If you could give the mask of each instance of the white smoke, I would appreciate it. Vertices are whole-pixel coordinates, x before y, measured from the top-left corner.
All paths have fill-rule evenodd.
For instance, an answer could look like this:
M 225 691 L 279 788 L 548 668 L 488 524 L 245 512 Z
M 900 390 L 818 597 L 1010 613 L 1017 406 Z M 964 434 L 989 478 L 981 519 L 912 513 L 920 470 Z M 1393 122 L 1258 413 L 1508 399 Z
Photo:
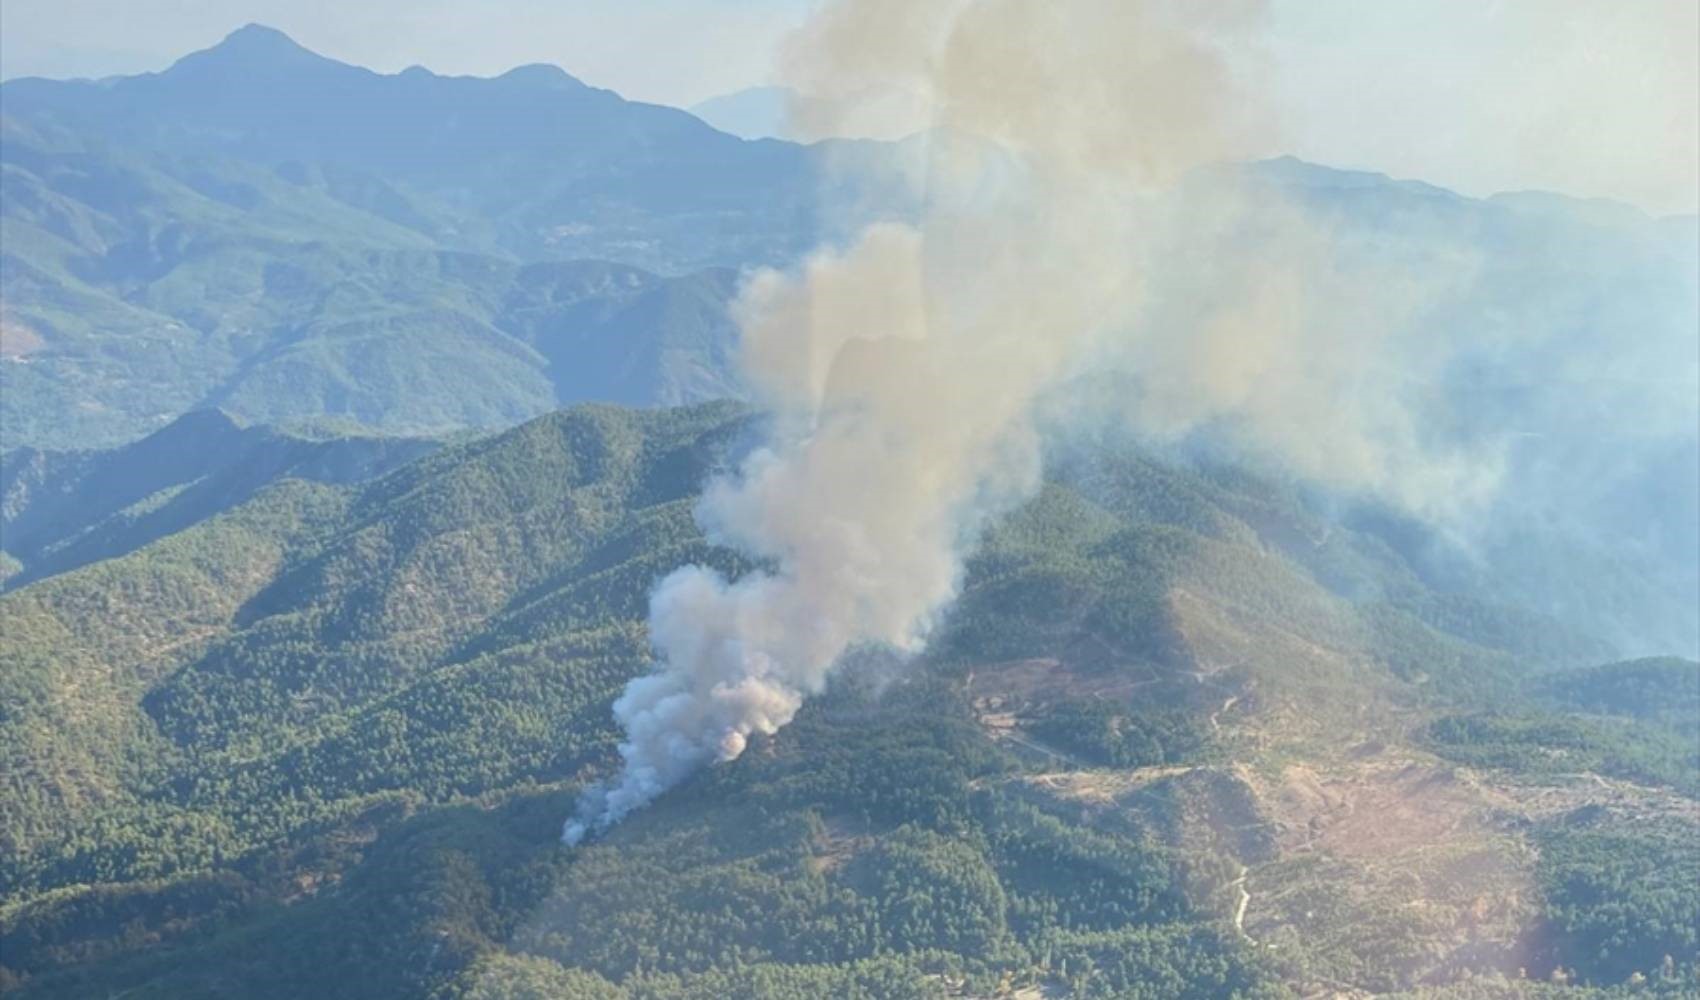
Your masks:
M 651 598 L 650 623 L 656 670 L 630 683 L 613 710 L 625 733 L 621 776 L 588 792 L 563 834 L 570 844 L 615 822 L 707 762 L 737 758 L 753 733 L 771 734 L 787 723 L 851 644 L 873 642 L 916 651 L 959 584 L 962 553 L 985 519 L 1030 495 L 1039 483 L 1039 444 L 1028 421 L 1037 395 L 1062 377 L 1093 336 L 1128 322 L 1140 288 L 1133 272 L 1138 236 L 1129 202 L 1195 164 L 1244 153 L 1246 102 L 1239 99 L 1222 47 L 1257 7 L 1115 0 L 910 2 L 847 0 L 826 7 L 797 41 L 792 55 L 805 93 L 895 86 L 928 96 L 934 113 L 921 222 L 870 226 L 848 248 L 820 250 L 796 273 L 763 272 L 750 281 L 739 302 L 744 372 L 776 419 L 773 440 L 746 460 L 735 477 L 710 484 L 697 514 L 710 534 L 775 566 L 732 581 L 702 567 L 686 567 L 663 579 Z
M 984 523 L 1034 492 L 1041 468 L 1033 411 L 1107 410 L 1148 437 L 1181 439 L 1203 427 L 1324 488 L 1377 497 L 1444 527 L 1489 525 L 1484 509 L 1517 524 L 1576 490 L 1557 475 L 1600 468 L 1599 507 L 1622 508 L 1626 476 L 1597 459 L 1683 446 L 1691 469 L 1696 393 L 1692 272 L 1666 275 L 1663 229 L 1519 224 L 1514 206 L 1461 225 L 1455 201 L 1421 194 L 1354 213 L 1265 182 L 1203 167 L 1267 151 L 1274 114 L 1260 102 L 1259 3 L 1153 0 L 835 0 L 795 38 L 785 62 L 810 116 L 854 106 L 856 95 L 898 91 L 925 99 L 930 131 L 902 145 L 919 222 L 871 225 L 845 246 L 823 248 L 793 272 L 755 274 L 737 303 L 744 375 L 772 416 L 773 436 L 730 477 L 710 484 L 697 513 L 707 533 L 772 567 L 731 581 L 698 566 L 676 571 L 653 592 L 649 625 L 657 664 L 616 702 L 624 771 L 588 793 L 563 835 L 571 843 L 618 820 L 707 762 L 737 758 L 753 733 L 771 734 L 789 722 L 847 649 L 862 642 L 916 651 L 958 588 L 963 554 Z M 1472 392 L 1469 370 L 1522 379 L 1493 396 Z M 1602 276 L 1623 287 L 1628 310 L 1582 293 Z M 1066 397 L 1108 371 L 1111 400 Z M 1607 383 L 1551 376 L 1579 365 L 1613 374 Z M 1506 483 L 1540 494 L 1541 506 L 1505 504 Z M 1681 557 L 1678 578 L 1695 577 L 1693 559 Z M 1527 455 L 1550 436 L 1540 463 Z

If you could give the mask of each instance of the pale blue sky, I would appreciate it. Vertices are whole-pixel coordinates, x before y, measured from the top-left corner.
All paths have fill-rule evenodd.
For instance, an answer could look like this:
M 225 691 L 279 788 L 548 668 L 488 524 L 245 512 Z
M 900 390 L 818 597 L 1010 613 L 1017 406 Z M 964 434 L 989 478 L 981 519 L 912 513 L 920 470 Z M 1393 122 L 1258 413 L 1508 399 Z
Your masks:
M 1656 212 L 1694 211 L 1700 200 L 1700 2 L 1693 0 L 1273 0 L 1265 37 L 1268 83 L 1283 114 L 1280 150 L 1335 165 L 1363 167 L 1431 181 L 1477 195 L 1506 189 L 1542 188 L 1629 201 Z M 494 74 L 521 63 L 550 61 L 589 82 L 640 99 L 681 105 L 770 80 L 773 51 L 816 0 L 343 0 L 5 0 L 0 5 L 0 75 L 96 76 L 156 69 L 252 20 L 271 25 L 326 55 L 389 72 L 418 63 L 443 73 Z

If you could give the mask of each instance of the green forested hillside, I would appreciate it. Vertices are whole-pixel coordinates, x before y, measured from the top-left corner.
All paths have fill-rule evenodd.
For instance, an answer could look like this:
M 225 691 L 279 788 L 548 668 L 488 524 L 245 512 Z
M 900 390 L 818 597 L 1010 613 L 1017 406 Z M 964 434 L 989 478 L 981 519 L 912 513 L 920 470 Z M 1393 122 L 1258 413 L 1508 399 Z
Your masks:
M 250 422 L 288 423 L 329 420 L 412 434 L 507 426 L 567 402 L 595 399 L 630 404 L 673 404 L 738 395 L 730 364 L 733 336 L 726 305 L 734 293 L 735 273 L 717 270 L 666 278 L 630 266 L 590 261 L 533 264 L 393 242 L 381 232 L 337 234 L 322 220 L 310 218 L 290 232 L 271 235 L 253 211 L 202 219 L 192 192 L 168 191 L 157 200 L 123 207 L 144 217 L 124 223 L 152 233 L 172 232 L 169 258 L 122 275 L 95 264 L 123 251 L 119 236 L 102 236 L 96 223 L 64 234 L 47 233 L 40 220 L 9 218 L 0 286 L 7 300 L 0 379 L 6 447 L 83 448 L 129 442 L 190 409 L 217 407 Z M 4 203 L 14 216 L 20 200 L 8 186 Z
M 571 850 L 557 840 L 577 789 L 614 764 L 610 699 L 645 663 L 644 598 L 656 578 L 687 561 L 743 570 L 739 557 L 706 544 L 690 517 L 696 488 L 745 438 L 748 415 L 723 403 L 677 411 L 581 407 L 445 448 L 363 484 L 281 478 L 224 512 L 123 555 L 60 574 L 0 596 L 0 755 L 5 766 L 3 976 L 23 996 L 901 997 L 905 996 L 1272 997 L 1336 990 L 1465 989 L 1467 976 L 1498 976 L 1512 997 L 1519 968 L 1569 998 L 1640 975 L 1631 995 L 1677 996 L 1693 987 L 1692 835 L 1700 826 L 1690 771 L 1630 767 L 1700 721 L 1674 713 L 1647 739 L 1612 716 L 1680 702 L 1696 667 L 1682 662 L 1549 672 L 1604 661 L 1600 645 L 1527 615 L 1432 592 L 1375 536 L 1338 528 L 1321 543 L 1303 503 L 1254 477 L 1193 470 L 1126 449 L 1090 463 L 1056 462 L 1044 493 L 991 530 L 969 565 L 964 596 L 918 662 L 864 649 L 788 729 L 683 785 L 600 840 Z M 1452 737 L 1490 732 L 1499 742 L 1553 730 L 1610 734 L 1598 750 L 1553 767 L 1551 740 L 1520 757 Z M 1614 670 L 1636 677 L 1634 704 L 1597 704 L 1586 692 Z
M 0 455 L 0 545 L 17 564 L 3 582 L 10 587 L 128 552 L 236 506 L 284 477 L 329 483 L 354 483 L 377 476 L 433 449 L 437 443 L 426 439 L 373 437 L 344 433 L 286 433 L 267 427 L 241 427 L 220 411 L 196 411 L 133 444 L 104 451 L 53 452 L 24 447 Z
M 0 411 L 6 447 L 89 448 L 128 442 L 195 408 L 220 407 L 248 421 L 279 422 L 330 416 L 406 433 L 508 426 L 568 402 L 681 403 L 733 395 L 726 310 L 736 267 L 792 260 L 814 243 L 821 165 L 867 155 L 854 144 L 803 145 L 737 140 L 678 110 L 633 102 L 581 83 L 555 67 L 526 66 L 492 79 L 439 76 L 420 68 L 386 76 L 313 54 L 275 30 L 251 25 L 161 71 L 103 81 L 8 79 L 0 125 L 0 297 Z
M 8 703 L 17 714 L 7 733 L 30 748 L 8 774 L 14 801 L 35 800 L 8 821 L 15 857 L 66 868 L 48 882 L 169 872 L 177 861 L 156 856 L 168 841 L 203 858 L 244 848 L 256 821 L 279 833 L 319 812 L 317 802 L 412 785 L 445 761 L 387 759 L 417 743 L 392 727 L 422 724 L 469 736 L 468 720 L 443 716 L 448 704 L 427 692 L 460 671 L 489 681 L 508 670 L 520 685 L 547 683 L 515 662 L 514 644 L 488 641 L 540 599 L 554 601 L 546 628 L 525 633 L 525 666 L 552 660 L 558 679 L 551 703 L 528 700 L 537 753 L 562 754 L 588 735 L 570 721 L 588 699 L 603 701 L 624 677 L 587 669 L 609 656 L 638 663 L 641 646 L 627 623 L 640 615 L 651 567 L 681 545 L 687 559 L 701 543 L 666 541 L 687 525 L 693 437 L 725 423 L 723 409 L 690 414 L 583 411 L 526 426 L 494 441 L 450 449 L 357 490 L 286 479 L 244 505 L 127 556 L 56 577 L 5 597 Z M 344 782 L 349 742 L 368 745 L 373 770 L 336 792 L 322 782 Z M 76 806 L 93 801 L 119 826 L 92 830 Z M 477 775 L 445 773 L 436 777 L 444 794 L 481 783 Z M 58 819 L 80 815 L 87 837 L 77 843 Z M 277 751 L 321 757 L 335 778 L 306 760 L 281 759 Z M 495 711 L 497 699 L 472 698 L 467 711 Z M 38 731 L 42 716 L 60 721 L 56 733 Z M 632 578 L 623 592 L 610 581 L 622 571 Z M 102 762 L 67 769 L 66 756 Z M 654 541 L 632 552 L 631 534 Z M 98 693 L 78 669 L 99 675 Z

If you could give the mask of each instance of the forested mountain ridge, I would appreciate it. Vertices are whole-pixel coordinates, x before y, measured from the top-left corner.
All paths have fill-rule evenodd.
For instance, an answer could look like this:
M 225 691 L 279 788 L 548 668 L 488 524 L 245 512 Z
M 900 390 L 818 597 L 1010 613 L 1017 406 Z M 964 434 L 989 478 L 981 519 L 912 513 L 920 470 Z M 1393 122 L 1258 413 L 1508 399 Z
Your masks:
M 276 199 L 293 185 L 315 192 L 370 227 L 389 222 L 392 240 L 411 238 L 524 259 L 607 257 L 668 271 L 739 262 L 807 246 L 814 155 L 805 147 L 779 142 L 748 142 L 715 130 L 682 110 L 628 101 L 580 82 L 555 66 L 523 66 L 493 78 L 439 76 L 419 67 L 388 76 L 318 56 L 273 29 L 249 24 L 210 49 L 186 55 L 164 71 L 98 81 L 13 80 L 3 90 L 22 167 L 102 163 L 89 141 L 136 157 L 218 203 L 247 210 Z M 83 183 L 69 189 L 109 205 L 126 194 L 118 176 L 85 173 Z M 97 155 L 93 161 L 55 158 L 79 153 Z M 263 181 L 268 173 L 285 182 L 283 188 Z M 242 163 L 263 168 L 236 174 Z
M 732 304 L 751 267 L 790 264 L 870 217 L 914 218 L 941 143 L 968 142 L 992 180 L 1011 164 L 970 137 L 926 133 L 895 144 L 748 142 L 536 65 L 490 79 L 368 72 L 251 26 L 161 72 L 100 81 L 12 80 L 0 86 L 0 415 L 5 585 L 0 612 L 0 986 L 26 997 L 793 997 L 1197 1000 L 1379 995 L 1434 999 L 1692 997 L 1700 978 L 1700 663 L 1700 637 L 1700 394 L 1691 320 L 1700 301 L 1700 221 L 1535 193 L 1469 198 L 1433 186 L 1284 159 L 1198 168 L 1142 208 L 1161 232 L 1139 270 L 1140 308 L 1037 407 L 1048 451 L 1043 490 L 985 528 L 922 655 L 858 647 L 790 726 L 689 779 L 602 836 L 569 849 L 559 835 L 580 791 L 619 766 L 612 700 L 652 663 L 644 616 L 655 581 L 689 563 L 737 577 L 755 564 L 706 538 L 694 515 L 702 485 L 764 439 L 762 418 L 742 405 Z M 1271 292 L 1304 308 L 1250 309 L 1267 352 L 1238 366 L 1240 398 L 1162 401 L 1218 388 L 1185 364 L 1240 351 L 1210 338 Z M 1457 510 L 1398 490 L 1406 459 L 1466 465 L 1494 487 Z M 1337 477 L 1328 423 L 1398 438 L 1377 478 Z M 1283 424 L 1279 392 L 1368 343 L 1377 363 L 1298 387 L 1322 425 Z M 1263 433 L 1282 430 L 1329 459 L 1320 470 Z
M 222 411 L 193 411 L 140 441 L 107 451 L 57 452 L 23 448 L 0 454 L 0 552 L 17 563 L 0 584 L 15 586 L 92 562 L 121 555 L 236 506 L 261 489 L 285 477 L 343 485 L 371 478 L 429 452 L 438 443 L 425 439 L 289 433 L 266 427 L 241 427 Z
M 746 444 L 751 416 L 727 403 L 684 410 L 573 409 L 442 449 L 364 484 L 277 480 L 231 510 L 123 555 L 0 596 L 6 790 L 4 973 L 22 996 L 198 995 L 711 997 L 1006 995 L 1027 983 L 1053 997 L 1274 997 L 1325 989 L 1518 997 L 1517 969 L 1605 987 L 1640 973 L 1639 995 L 1677 996 L 1693 985 L 1692 835 L 1700 825 L 1688 749 L 1699 666 L 1685 661 L 1598 668 L 1609 648 L 1526 611 L 1436 591 L 1374 532 L 1326 525 L 1292 490 L 1230 470 L 1210 470 L 1120 447 L 1085 463 L 1058 458 L 1042 495 L 991 529 L 968 567 L 966 590 L 922 659 L 904 665 L 869 649 L 790 728 L 681 787 L 598 842 L 568 850 L 557 839 L 577 787 L 612 764 L 611 697 L 645 665 L 644 602 L 654 580 L 688 561 L 740 572 L 748 563 L 706 543 L 690 517 L 696 489 Z M 1620 671 L 1647 694 L 1596 706 L 1590 686 Z M 1672 706 L 1653 729 L 1623 725 L 1649 702 Z M 1596 996 L 1578 984 L 1553 997 Z
M 249 246 L 241 235 L 234 246 L 222 239 L 174 264 L 159 277 L 125 291 L 13 259 L 7 266 L 11 335 L 34 338 L 0 362 L 8 446 L 79 447 L 127 442 L 186 410 L 216 407 L 261 424 L 336 419 L 389 433 L 438 435 L 464 429 L 505 427 L 569 401 L 599 400 L 632 404 L 674 404 L 737 395 L 742 389 L 732 372 L 733 327 L 725 306 L 736 290 L 733 271 L 710 271 L 670 278 L 606 262 L 519 263 L 427 249 L 377 249 L 315 242 Z
M 312 54 L 273 30 L 251 26 L 161 72 L 101 81 L 10 80 L 0 86 L 0 196 L 6 240 L 0 259 L 0 357 L 6 447 L 82 448 L 128 442 L 190 409 L 220 406 L 251 422 L 285 422 L 331 415 L 406 434 L 507 426 L 566 403 L 590 400 L 669 405 L 736 393 L 725 359 L 734 268 L 793 259 L 818 237 L 811 215 L 822 149 L 736 140 L 675 109 L 632 103 L 547 67 L 525 67 L 495 79 L 440 77 L 421 69 L 387 77 Z
M 923 198 L 937 135 L 886 143 L 743 141 L 676 110 L 626 101 L 547 66 L 524 67 L 494 79 L 440 76 L 418 68 L 387 76 L 319 57 L 272 30 L 253 26 L 160 72 L 93 82 L 17 79 L 0 84 L 0 225 L 0 447 L 79 449 L 128 443 L 195 409 L 219 407 L 248 422 L 279 424 L 331 417 L 405 435 L 503 427 L 577 401 L 672 405 L 738 395 L 728 303 L 747 267 L 790 264 L 870 218 L 910 218 Z M 1296 208 L 1341 244 L 1411 264 L 1479 261 L 1479 271 L 1458 287 L 1435 282 L 1435 322 L 1491 343 L 1510 335 L 1557 347 L 1545 364 L 1572 380 L 1607 371 L 1623 384 L 1615 409 L 1660 406 L 1670 392 L 1591 344 L 1678 345 L 1669 318 L 1690 315 L 1697 294 L 1695 218 L 1651 219 L 1632 209 L 1533 193 L 1472 200 L 1428 185 L 1284 159 L 1202 171 L 1200 205 L 1231 205 L 1248 177 L 1271 204 Z M 1506 423 L 1526 398 L 1547 398 L 1520 368 L 1487 349 L 1445 376 L 1460 409 Z M 1210 259 L 1231 259 L 1254 238 L 1211 247 L 1210 211 L 1181 213 L 1172 260 L 1201 240 Z M 1183 295 L 1151 317 L 1157 326 L 1197 327 L 1201 310 Z M 1693 378 L 1691 351 L 1657 366 L 1671 383 Z

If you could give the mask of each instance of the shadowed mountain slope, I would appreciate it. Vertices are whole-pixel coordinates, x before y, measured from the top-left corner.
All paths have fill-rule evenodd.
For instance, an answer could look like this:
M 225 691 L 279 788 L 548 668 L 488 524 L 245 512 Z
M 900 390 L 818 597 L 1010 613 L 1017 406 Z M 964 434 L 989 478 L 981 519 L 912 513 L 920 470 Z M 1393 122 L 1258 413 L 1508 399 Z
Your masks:
M 694 778 L 593 845 L 564 849 L 557 836 L 576 789 L 614 764 L 609 700 L 646 664 L 643 611 L 653 581 L 690 561 L 741 573 L 749 563 L 704 541 L 689 513 L 699 484 L 745 445 L 749 415 L 722 404 L 677 411 L 581 407 L 439 450 L 365 484 L 279 480 L 226 512 L 129 553 L 0 596 L 5 794 L 5 973 L 23 996 L 226 994 L 360 996 L 989 996 L 1027 985 L 1060 996 L 1281 996 L 1339 987 L 1385 991 L 1564 966 L 1575 982 L 1618 983 L 1631 972 L 1685 990 L 1690 859 L 1700 761 L 1683 757 L 1678 734 L 1696 731 L 1691 701 L 1655 691 L 1695 683 L 1693 663 L 1600 667 L 1610 648 L 1528 611 L 1432 590 L 1388 541 L 1367 530 L 1332 529 L 1290 491 L 1240 472 L 1202 470 L 1124 448 L 1083 464 L 1059 459 L 1042 494 L 991 529 L 967 568 L 965 590 L 923 658 L 906 664 L 865 649 L 790 728 Z M 1577 705 L 1612 670 L 1636 677 L 1632 704 Z M 1650 698 L 1673 706 L 1655 732 L 1621 724 Z M 1634 894 L 1600 895 L 1618 876 L 1635 878 Z
M 53 452 L 19 448 L 0 457 L 0 529 L 5 553 L 22 565 L 5 583 L 12 587 L 99 560 L 119 556 L 237 506 L 262 489 L 286 478 L 345 485 L 376 477 L 433 449 L 437 442 L 419 439 L 342 436 L 301 437 L 262 427 L 241 427 L 219 410 L 192 412 L 138 442 L 105 452 Z

